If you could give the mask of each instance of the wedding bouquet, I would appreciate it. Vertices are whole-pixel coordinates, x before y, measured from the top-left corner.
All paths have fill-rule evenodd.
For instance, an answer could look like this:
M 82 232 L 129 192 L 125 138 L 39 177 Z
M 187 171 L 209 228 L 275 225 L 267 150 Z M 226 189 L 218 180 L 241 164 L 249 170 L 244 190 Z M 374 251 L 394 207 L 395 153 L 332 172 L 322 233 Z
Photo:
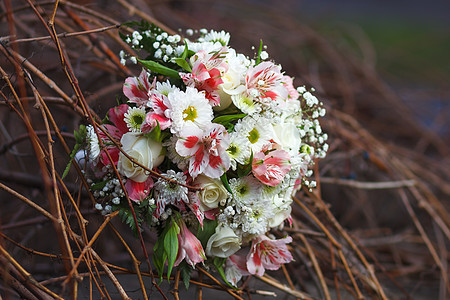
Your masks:
M 130 35 L 121 36 L 134 49 L 142 53 L 142 58 L 126 55 L 122 50 L 120 54 L 123 65 L 128 61 L 142 65 L 143 69 L 139 76 L 126 78 L 123 87 L 124 103 L 110 109 L 101 125 L 82 127 L 76 135 L 85 137 L 82 149 L 77 155 L 78 160 L 83 157 L 87 165 L 86 175 L 97 203 L 95 207 L 105 215 L 118 210 L 123 219 L 136 232 L 144 230 L 144 225 L 157 230 L 158 238 L 153 250 L 153 262 L 161 277 L 166 266 L 168 278 L 173 267 L 182 268 L 184 276 L 199 263 L 216 267 L 224 280 L 236 286 L 242 276 L 253 274 L 261 276 L 267 270 L 275 270 L 294 259 L 286 246 L 293 240 L 288 236 L 277 240 L 269 234 L 270 228 L 278 228 L 290 220 L 292 196 L 300 187 L 314 188 L 311 169 L 316 159 L 324 157 L 327 150 L 327 135 L 322 132 L 318 119 L 326 114 L 322 104 L 306 87 L 293 88 L 293 78 L 284 74 L 280 66 L 273 62 L 261 44 L 252 59 L 237 52 L 228 45 L 230 33 L 204 30 L 200 30 L 196 39 L 192 38 L 193 30 L 186 31 L 188 38 L 168 34 L 155 26 L 144 23 L 128 24 L 136 30 Z

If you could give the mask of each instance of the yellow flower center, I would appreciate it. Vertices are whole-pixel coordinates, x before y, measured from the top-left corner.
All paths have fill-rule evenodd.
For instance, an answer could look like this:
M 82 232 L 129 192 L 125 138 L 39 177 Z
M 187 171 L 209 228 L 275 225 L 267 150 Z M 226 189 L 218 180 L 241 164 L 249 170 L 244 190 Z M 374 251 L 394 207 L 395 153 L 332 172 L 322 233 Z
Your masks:
M 249 132 L 248 137 L 249 141 L 253 144 L 255 144 L 259 139 L 259 133 L 255 127 L 254 129 Z
M 230 155 L 233 156 L 236 154 L 238 149 L 237 149 L 236 145 L 234 145 L 232 144 L 227 150 Z
M 194 121 L 197 117 L 197 111 L 195 107 L 191 106 L 190 106 L 184 110 L 183 113 L 183 120 L 186 121 Z
M 132 116 L 133 122 L 135 124 L 140 126 L 143 122 L 144 121 L 144 117 L 142 115 L 138 114 Z

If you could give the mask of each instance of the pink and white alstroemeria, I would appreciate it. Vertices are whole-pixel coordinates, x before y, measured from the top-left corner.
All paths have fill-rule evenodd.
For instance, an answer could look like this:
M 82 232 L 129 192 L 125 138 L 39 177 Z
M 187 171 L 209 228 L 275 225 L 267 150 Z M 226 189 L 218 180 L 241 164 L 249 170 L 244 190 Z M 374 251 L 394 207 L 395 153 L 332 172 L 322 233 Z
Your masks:
M 250 274 L 247 269 L 246 262 L 247 261 L 245 256 L 242 256 L 237 254 L 233 254 L 227 258 L 226 263 L 225 275 L 228 282 L 232 284 L 233 286 L 237 287 L 237 283 L 241 280 L 242 276 L 246 276 L 250 275 Z
M 223 125 L 214 123 L 212 123 L 205 130 L 192 126 L 186 126 L 181 132 L 175 147 L 178 154 L 187 158 L 189 162 L 189 173 L 193 178 L 202 173 L 211 178 L 219 178 L 223 173 L 229 169 L 231 160 L 226 151 L 230 143 L 230 139 L 228 133 Z
M 178 266 L 184 258 L 188 264 L 190 264 L 193 268 L 198 263 L 200 263 L 207 259 L 203 248 L 199 240 L 191 233 L 182 219 L 179 219 L 178 224 L 181 232 L 177 235 L 179 245 L 178 250 L 177 258 L 173 266 Z
M 189 203 L 187 203 L 187 205 L 191 210 L 196 217 L 200 224 L 201 228 L 203 228 L 203 221 L 205 217 L 205 216 L 204 212 L 200 209 L 200 201 L 197 192 L 190 192 L 188 193 Z
M 265 269 L 272 270 L 277 270 L 283 264 L 288 263 L 293 260 L 293 258 L 286 245 L 292 241 L 291 237 L 287 237 L 283 239 L 273 240 L 264 235 L 261 235 L 253 240 L 250 252 L 247 256 L 247 269 L 250 274 L 254 274 L 260 276 L 264 275 Z
M 283 86 L 285 87 L 288 92 L 288 100 L 294 100 L 298 99 L 299 95 L 299 93 L 295 88 L 293 85 L 293 78 L 289 76 L 283 76 L 282 81 Z
M 273 100 L 280 98 L 285 99 L 288 93 L 286 89 L 282 84 L 283 75 L 281 72 L 281 67 L 274 64 L 274 63 L 266 61 L 261 63 L 254 67 L 250 67 L 247 72 L 246 79 L 246 84 L 247 94 L 254 98 L 259 99 L 269 98 Z
M 130 107 L 126 104 L 122 104 L 118 106 L 110 109 L 109 108 L 108 114 L 108 118 L 117 128 L 122 134 L 129 132 L 129 129 L 125 121 L 124 122 L 125 117 L 124 116 L 127 112 L 129 108 Z
M 169 100 L 166 95 L 155 92 L 151 94 L 150 99 L 147 105 L 150 106 L 151 110 L 152 111 L 148 112 L 142 125 L 141 126 L 141 130 L 143 133 L 147 133 L 151 131 L 159 124 L 161 130 L 163 130 L 170 127 L 172 123 L 170 118 L 167 117 L 166 114 L 170 106 Z
M 111 141 L 109 135 L 118 142 L 120 141 L 122 136 L 130 130 L 124 120 L 124 114 L 128 111 L 129 107 L 127 104 L 123 104 L 116 107 L 109 109 L 108 114 L 108 119 L 115 125 L 106 124 L 102 126 L 109 136 L 105 134 L 102 130 L 98 129 L 99 136 L 105 145 L 105 148 L 111 158 L 114 165 L 117 165 L 118 160 L 120 151 Z M 100 163 L 106 166 L 112 164 L 108 157 L 105 151 L 101 151 L 100 156 Z
M 200 91 L 204 91 L 206 97 L 211 105 L 212 106 L 218 106 L 220 103 L 220 99 L 218 91 L 218 86 L 223 83 L 222 77 L 222 73 L 226 71 L 227 66 L 223 61 L 227 48 L 223 47 L 222 49 L 216 52 L 212 52 L 200 51 L 193 55 L 190 60 L 192 67 L 192 73 L 179 73 L 183 81 L 187 86 L 194 87 Z
M 130 179 L 128 179 L 125 185 L 125 188 L 127 192 L 130 199 L 138 203 L 140 202 L 148 196 L 152 187 L 153 187 L 153 181 L 151 177 L 149 176 L 147 180 L 143 182 L 136 182 Z
M 147 71 L 143 69 L 139 76 L 140 77 L 128 77 L 125 81 L 123 87 L 123 91 L 124 95 L 128 98 L 130 103 L 135 103 L 139 106 L 145 105 L 149 100 L 149 93 L 154 87 L 156 81 L 156 77 L 153 83 L 150 83 Z
M 253 175 L 259 180 L 263 183 L 270 186 L 275 186 L 279 184 L 284 178 L 286 174 L 290 171 L 291 167 L 290 161 L 290 156 L 288 152 L 281 149 L 277 149 L 277 144 L 272 143 L 267 145 L 263 147 L 262 151 L 257 153 L 253 155 L 252 169 Z

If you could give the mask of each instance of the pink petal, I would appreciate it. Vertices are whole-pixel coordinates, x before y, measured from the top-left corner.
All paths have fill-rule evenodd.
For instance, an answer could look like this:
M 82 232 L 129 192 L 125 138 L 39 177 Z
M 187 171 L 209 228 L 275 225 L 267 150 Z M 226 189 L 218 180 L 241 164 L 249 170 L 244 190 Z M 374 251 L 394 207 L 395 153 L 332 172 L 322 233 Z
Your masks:
M 138 77 L 128 77 L 125 81 L 123 88 L 123 93 L 129 100 L 131 102 L 137 103 L 142 105 L 148 102 L 149 98 L 148 94 L 152 87 L 149 81 L 148 74 L 144 69 Z
M 215 208 L 204 212 L 204 216 L 208 219 L 211 220 L 215 220 L 216 217 L 219 212 L 220 212 L 219 208 Z
M 262 264 L 260 254 L 255 251 L 254 253 L 250 252 L 247 258 L 247 269 L 250 274 L 258 275 L 259 276 L 263 276 L 265 272 L 265 270 Z
M 159 124 L 161 130 L 163 130 L 171 126 L 171 120 L 165 117 L 155 113 L 148 113 L 145 118 L 144 122 L 141 126 L 141 131 L 144 133 L 148 133 L 150 132 Z
M 152 108 L 155 112 L 156 113 L 160 115 L 164 115 L 164 113 L 168 108 L 166 101 L 167 102 L 168 101 L 165 95 L 155 93 L 151 95 L 151 100 L 150 98 Z
M 124 120 L 124 115 L 128 110 L 129 106 L 127 104 L 123 104 L 116 107 L 112 108 L 108 111 L 108 117 L 111 122 L 117 127 L 122 134 L 127 132 L 129 131 L 127 125 Z
M 151 188 L 153 187 L 153 181 L 151 177 L 147 177 L 149 178 L 144 182 L 136 182 L 132 180 L 128 179 L 125 185 L 128 195 L 130 199 L 136 202 L 140 202 L 148 196 Z
M 182 237 L 179 240 L 179 247 L 183 248 L 185 252 L 185 259 L 190 265 L 194 267 L 198 263 L 203 262 L 206 258 L 204 250 L 200 242 L 192 233 L 186 226 L 182 219 L 179 223 L 180 229 L 179 237 Z

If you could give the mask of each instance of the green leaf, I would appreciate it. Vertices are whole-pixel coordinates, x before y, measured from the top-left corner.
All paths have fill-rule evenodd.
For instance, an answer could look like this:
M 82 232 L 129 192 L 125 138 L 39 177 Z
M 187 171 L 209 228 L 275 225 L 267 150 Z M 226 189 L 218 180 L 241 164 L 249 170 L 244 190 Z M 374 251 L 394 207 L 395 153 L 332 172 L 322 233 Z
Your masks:
M 146 134 L 145 135 L 150 138 L 158 142 L 161 142 L 162 140 L 161 131 L 160 126 L 158 120 L 157 121 L 157 126 L 150 132 Z
M 182 59 L 186 59 L 188 56 L 189 51 L 187 41 L 185 41 L 185 47 L 181 56 Z
M 180 78 L 178 71 L 172 69 L 162 65 L 154 61 L 148 60 L 142 60 L 138 59 L 138 60 L 143 66 L 152 71 L 160 74 L 163 75 L 174 78 Z
M 232 191 L 230 185 L 229 185 L 226 173 L 224 173 L 220 178 L 224 186 L 228 192 L 232 193 Z
M 254 65 L 258 65 L 260 63 L 261 59 L 260 55 L 261 55 L 262 50 L 263 46 L 263 42 L 264 41 L 260 40 L 260 44 L 256 58 L 256 64 Z
M 176 222 L 172 219 L 172 223 L 164 237 L 164 250 L 167 256 L 168 268 L 167 275 L 168 281 L 170 276 L 170 275 L 177 256 L 179 246 L 178 244 L 178 240 L 177 236 L 180 231 L 179 227 Z
M 102 187 L 105 187 L 107 182 L 109 181 L 107 180 L 105 181 L 99 182 L 95 184 L 90 187 L 91 190 L 99 190 L 104 188 Z
M 238 164 L 237 171 L 238 177 L 242 178 L 243 177 L 247 176 L 252 170 L 253 156 L 253 152 L 252 150 L 251 155 L 249 161 L 246 165 L 243 166 Z
M 184 50 L 182 54 L 179 58 L 174 59 L 174 60 L 177 64 L 178 65 L 188 72 L 192 73 L 192 70 L 189 64 L 186 59 L 188 57 L 189 53 L 187 42 L 185 40 L 185 46 Z
M 224 264 L 226 260 L 226 258 L 223 258 L 215 257 L 213 261 L 214 266 L 215 266 L 222 278 L 225 283 L 231 287 L 231 288 L 236 289 L 236 288 L 227 281 L 223 267 Z
M 190 283 L 190 281 L 192 269 L 185 260 L 183 260 L 178 267 L 179 272 L 180 270 L 181 277 L 187 290 L 188 290 Z
M 164 242 L 163 244 L 164 236 L 160 235 L 157 240 L 154 247 L 153 256 L 153 262 L 158 272 L 160 282 L 162 282 L 163 273 L 165 261 L 167 260 L 167 256 L 165 251 L 164 250 Z
M 211 236 L 215 233 L 215 229 L 217 226 L 217 220 L 209 220 L 205 219 L 203 223 L 203 228 L 199 225 L 197 233 L 197 237 L 201 243 L 204 249 L 205 249 L 208 241 Z
M 248 114 L 234 114 L 232 115 L 224 115 L 214 118 L 212 122 L 224 125 L 226 123 L 236 120 L 244 118 Z
M 186 60 L 186 59 L 181 58 L 177 58 L 173 60 L 176 64 L 185 70 L 190 73 L 192 72 L 192 70 L 189 64 Z
M 74 130 L 74 136 L 77 144 L 83 144 L 86 138 L 87 130 L 85 125 L 80 125 L 78 131 L 76 130 Z
M 141 226 L 142 220 L 139 216 L 140 215 L 136 214 L 136 218 L 138 223 L 136 224 L 131 208 L 127 207 L 125 208 L 121 208 L 119 211 L 119 215 L 122 219 L 122 223 L 123 222 L 129 226 L 133 233 L 136 238 L 138 235 L 138 230 L 141 230 Z
M 69 171 L 73 160 L 76 154 L 81 147 L 81 145 L 79 144 L 75 144 L 74 148 L 71 153 L 70 155 L 70 159 L 63 173 L 62 178 L 63 180 L 66 177 Z

